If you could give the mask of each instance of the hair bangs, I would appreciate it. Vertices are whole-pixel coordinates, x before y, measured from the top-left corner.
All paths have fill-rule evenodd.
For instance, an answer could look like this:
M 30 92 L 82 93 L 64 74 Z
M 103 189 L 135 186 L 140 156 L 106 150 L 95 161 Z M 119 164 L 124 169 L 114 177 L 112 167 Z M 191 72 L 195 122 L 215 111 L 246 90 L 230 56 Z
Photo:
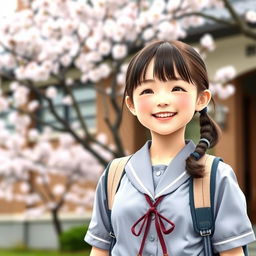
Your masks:
M 131 75 L 126 76 L 126 83 L 129 84 L 131 89 L 136 89 L 136 87 L 140 85 L 142 80 L 144 80 L 148 66 L 150 62 L 154 57 L 155 53 L 157 50 L 157 46 L 153 46 L 146 48 L 143 52 L 139 52 L 133 59 L 128 67 L 127 73 Z
M 179 50 L 173 45 L 167 42 L 161 44 L 158 48 L 154 57 L 155 62 L 154 65 L 154 77 L 155 77 L 162 81 L 177 80 L 181 78 L 183 80 L 189 83 L 193 83 L 193 80 L 190 74 L 190 71 L 187 64 L 186 64 L 185 60 Z M 175 71 L 177 72 L 175 75 Z M 179 77 L 176 76 L 179 75 Z

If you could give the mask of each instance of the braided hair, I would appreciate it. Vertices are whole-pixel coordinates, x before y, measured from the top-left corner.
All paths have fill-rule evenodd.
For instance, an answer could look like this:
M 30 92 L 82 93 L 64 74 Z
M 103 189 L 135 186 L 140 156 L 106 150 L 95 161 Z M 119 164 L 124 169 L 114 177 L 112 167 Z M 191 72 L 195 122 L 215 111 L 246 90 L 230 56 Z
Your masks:
M 206 108 L 199 112 L 200 116 L 199 120 L 200 124 L 200 138 L 199 142 L 196 146 L 195 150 L 186 160 L 186 168 L 189 174 L 194 178 L 200 178 L 204 176 L 204 165 L 198 163 L 198 160 L 205 154 L 207 149 L 210 148 L 214 147 L 217 143 L 221 134 L 221 131 L 219 127 L 215 121 L 207 114 L 207 108 Z M 209 141 L 209 145 L 203 140 Z

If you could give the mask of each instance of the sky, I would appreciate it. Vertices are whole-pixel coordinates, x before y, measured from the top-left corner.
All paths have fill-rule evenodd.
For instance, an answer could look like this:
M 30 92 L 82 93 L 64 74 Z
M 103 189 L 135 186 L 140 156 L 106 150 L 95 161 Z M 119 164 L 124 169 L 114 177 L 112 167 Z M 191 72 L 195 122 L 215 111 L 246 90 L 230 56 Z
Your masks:
M 0 16 L 5 16 L 15 11 L 16 6 L 17 2 L 17 0 L 0 0 L 0 7 L 1 5 L 0 12 Z

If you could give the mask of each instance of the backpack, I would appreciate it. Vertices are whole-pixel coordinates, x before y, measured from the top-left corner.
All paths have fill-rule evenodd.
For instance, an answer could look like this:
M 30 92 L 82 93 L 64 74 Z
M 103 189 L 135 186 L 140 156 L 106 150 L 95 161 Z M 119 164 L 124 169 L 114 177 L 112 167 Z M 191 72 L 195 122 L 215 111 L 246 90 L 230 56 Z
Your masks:
M 189 195 L 190 209 L 193 222 L 193 226 L 196 233 L 203 238 L 204 252 L 204 256 L 209 256 L 220 255 L 214 253 L 212 248 L 211 241 L 211 237 L 214 232 L 214 199 L 217 169 L 219 161 L 224 161 L 220 158 L 210 155 L 206 154 L 199 160 L 205 165 L 205 174 L 203 178 L 190 178 L 189 189 Z M 125 173 L 125 166 L 132 155 L 124 157 L 114 159 L 108 166 L 106 171 L 105 184 L 107 199 L 108 209 L 107 211 L 110 224 L 110 237 L 111 235 L 110 256 L 113 248 L 115 244 L 115 237 L 111 223 L 111 211 L 113 204 L 115 195 L 119 187 L 121 179 Z M 244 255 L 247 256 L 249 255 L 247 245 L 243 246 Z

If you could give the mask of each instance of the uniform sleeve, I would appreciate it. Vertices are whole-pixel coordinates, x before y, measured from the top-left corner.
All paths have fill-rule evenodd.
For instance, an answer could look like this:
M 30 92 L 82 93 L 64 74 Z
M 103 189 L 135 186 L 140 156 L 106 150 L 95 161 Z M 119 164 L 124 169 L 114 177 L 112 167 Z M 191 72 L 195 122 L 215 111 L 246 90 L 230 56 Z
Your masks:
M 252 226 L 247 214 L 247 209 L 245 197 L 243 193 L 239 187 L 235 174 L 231 167 L 227 164 L 220 162 L 218 168 L 216 179 L 215 206 L 215 230 L 214 234 L 212 238 L 212 242 L 213 248 L 215 252 L 220 252 L 242 246 L 252 242 L 256 239 L 253 231 Z
M 110 225 L 107 213 L 107 202 L 105 188 L 105 177 L 106 171 L 104 171 L 104 172 L 100 178 L 98 183 L 97 185 L 95 198 L 93 208 L 92 217 L 90 222 L 89 227 L 84 239 L 86 242 L 92 246 L 105 250 L 109 250 L 110 246 L 110 241 L 111 241 L 109 233 L 110 231 Z

